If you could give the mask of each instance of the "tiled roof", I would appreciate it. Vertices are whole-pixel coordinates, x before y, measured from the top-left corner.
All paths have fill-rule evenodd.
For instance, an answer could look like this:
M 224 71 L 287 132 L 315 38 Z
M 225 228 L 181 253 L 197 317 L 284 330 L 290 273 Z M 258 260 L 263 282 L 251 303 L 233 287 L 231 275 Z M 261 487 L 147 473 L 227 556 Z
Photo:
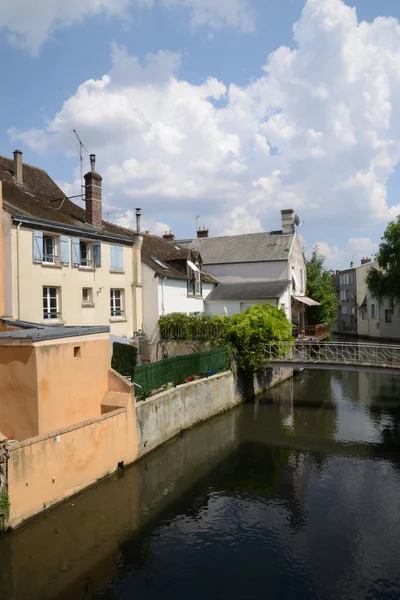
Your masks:
M 255 262 L 278 261 L 288 260 L 294 235 L 282 235 L 282 231 L 274 231 L 272 232 L 266 232 L 229 236 L 203 238 L 191 240 L 183 240 L 176 243 L 181 243 L 186 246 L 199 251 L 202 257 L 204 265 L 238 263 Z
M 207 297 L 205 302 L 214 301 L 247 301 L 273 299 L 281 297 L 291 283 L 287 280 L 261 280 L 259 281 L 246 281 L 231 283 L 223 283 L 213 289 Z
M 94 232 L 98 231 L 85 221 L 85 210 L 67 198 L 63 192 L 44 170 L 27 164 L 23 163 L 23 185 L 17 185 L 13 175 L 13 169 L 14 163 L 12 159 L 0 156 L 0 179 L 3 183 L 3 209 L 15 216 L 23 216 L 36 218 L 69 226 L 79 227 Z M 104 221 L 102 231 L 114 235 L 133 237 L 136 232 L 111 223 Z
M 199 252 L 191 249 L 178 246 L 178 244 L 172 244 L 157 236 L 149 234 L 144 234 L 143 238 L 142 253 L 142 262 L 148 266 L 159 275 L 174 279 L 178 279 L 187 280 L 187 260 L 195 261 L 201 259 Z M 202 282 L 217 283 L 217 280 L 209 274 L 202 271 Z M 168 266 L 168 269 L 164 268 L 152 259 L 157 259 Z

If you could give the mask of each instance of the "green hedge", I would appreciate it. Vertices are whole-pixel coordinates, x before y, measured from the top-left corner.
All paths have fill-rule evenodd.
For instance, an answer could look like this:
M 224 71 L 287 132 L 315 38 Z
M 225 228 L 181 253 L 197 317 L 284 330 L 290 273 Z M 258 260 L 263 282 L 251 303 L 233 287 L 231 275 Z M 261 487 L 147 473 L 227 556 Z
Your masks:
M 113 342 L 113 352 L 111 364 L 112 368 L 123 376 L 131 378 L 133 373 L 136 366 L 138 350 L 137 347 L 127 344 L 117 342 Z
M 135 388 L 135 395 L 146 399 L 151 391 L 159 388 L 170 383 L 176 386 L 185 382 L 188 377 L 193 376 L 209 376 L 228 369 L 228 348 L 222 348 L 217 350 L 174 357 L 146 365 L 141 365 L 135 369 L 133 379 L 135 383 L 141 386 L 141 388 Z
M 229 324 L 229 318 L 221 315 L 212 316 L 203 314 L 196 316 L 190 316 L 184 313 L 172 313 L 160 317 L 158 322 L 161 340 L 182 341 L 203 341 L 215 343 L 217 347 L 224 344 L 217 344 Z

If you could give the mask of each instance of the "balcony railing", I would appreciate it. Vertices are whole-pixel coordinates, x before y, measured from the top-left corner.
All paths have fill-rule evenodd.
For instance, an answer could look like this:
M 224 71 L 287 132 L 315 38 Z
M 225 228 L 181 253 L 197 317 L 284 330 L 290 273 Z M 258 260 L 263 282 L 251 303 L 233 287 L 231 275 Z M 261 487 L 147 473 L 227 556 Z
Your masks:
M 331 334 L 331 325 L 328 323 L 323 323 L 325 324 L 308 325 L 303 328 L 296 326 L 293 327 L 293 336 L 298 339 L 307 338 L 313 338 L 319 340 L 323 339 L 327 337 Z

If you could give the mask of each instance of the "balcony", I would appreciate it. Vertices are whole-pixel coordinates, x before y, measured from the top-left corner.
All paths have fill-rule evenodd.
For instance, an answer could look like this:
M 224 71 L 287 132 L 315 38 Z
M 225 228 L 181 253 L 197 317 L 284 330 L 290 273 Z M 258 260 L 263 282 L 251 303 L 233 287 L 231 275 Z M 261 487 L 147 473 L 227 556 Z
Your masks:
M 297 339 L 310 339 L 322 340 L 330 336 L 332 331 L 330 323 L 323 323 L 325 324 L 308 325 L 303 328 L 296 326 L 293 327 L 293 336 Z

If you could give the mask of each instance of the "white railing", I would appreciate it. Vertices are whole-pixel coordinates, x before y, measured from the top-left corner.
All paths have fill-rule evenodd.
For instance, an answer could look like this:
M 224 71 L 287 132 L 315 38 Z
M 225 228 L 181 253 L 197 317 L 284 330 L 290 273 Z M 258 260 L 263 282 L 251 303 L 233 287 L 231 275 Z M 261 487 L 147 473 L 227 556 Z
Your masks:
M 394 368 L 400 368 L 400 346 L 393 345 L 389 346 L 363 343 L 335 342 L 302 341 L 297 343 L 289 342 L 283 342 L 267 345 L 265 348 L 265 354 L 266 362 L 271 364 L 280 363 L 313 364 L 330 364 L 364 366 L 372 366 Z

